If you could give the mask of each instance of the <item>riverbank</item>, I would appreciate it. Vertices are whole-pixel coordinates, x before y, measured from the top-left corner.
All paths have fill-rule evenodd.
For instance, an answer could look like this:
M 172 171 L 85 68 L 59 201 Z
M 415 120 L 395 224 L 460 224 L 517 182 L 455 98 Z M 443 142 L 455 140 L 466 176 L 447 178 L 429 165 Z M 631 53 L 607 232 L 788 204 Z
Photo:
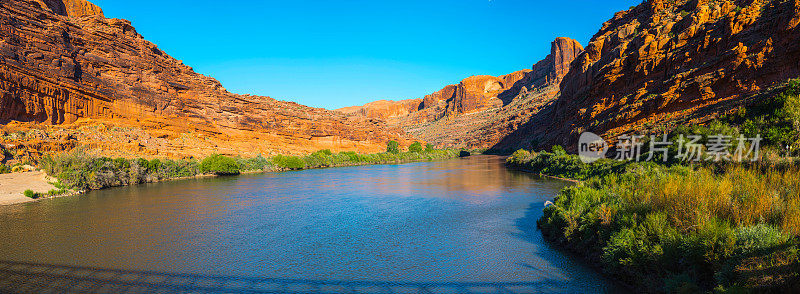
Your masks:
M 214 155 L 202 160 L 135 159 L 111 158 L 92 156 L 78 150 L 74 152 L 45 157 L 40 163 L 41 171 L 25 173 L 0 174 L 0 205 L 19 204 L 59 196 L 73 195 L 81 193 L 72 191 L 88 191 L 123 186 L 206 177 L 312 169 L 382 164 L 393 164 L 450 159 L 460 157 L 461 150 L 447 150 L 429 149 L 404 152 L 391 152 L 371 154 L 358 154 L 354 152 L 333 153 L 327 150 L 322 150 L 306 156 L 286 156 L 280 155 L 269 158 L 260 157 L 244 159 Z M 52 191 L 56 190 L 55 181 L 72 189 L 56 196 Z M 41 197 L 37 199 L 24 196 L 25 190 L 30 190 Z
M 506 161 L 508 167 L 551 176 L 569 178 L 580 182 L 561 191 L 536 224 L 546 239 L 559 247 L 572 251 L 617 281 L 642 292 L 669 293 L 681 291 L 727 293 L 739 291 L 776 291 L 797 290 L 800 284 L 800 167 L 791 160 L 763 161 L 746 165 L 736 164 L 662 165 L 658 164 L 602 160 L 592 163 L 584 163 L 576 156 L 557 150 L 553 152 L 518 151 Z
M 43 171 L 36 171 L 34 172 L 10 173 L 4 174 L 0 174 L 0 205 L 9 205 L 35 201 L 37 200 L 23 195 L 26 190 L 31 190 L 36 193 L 45 194 L 56 188 L 51 182 L 54 181 Z

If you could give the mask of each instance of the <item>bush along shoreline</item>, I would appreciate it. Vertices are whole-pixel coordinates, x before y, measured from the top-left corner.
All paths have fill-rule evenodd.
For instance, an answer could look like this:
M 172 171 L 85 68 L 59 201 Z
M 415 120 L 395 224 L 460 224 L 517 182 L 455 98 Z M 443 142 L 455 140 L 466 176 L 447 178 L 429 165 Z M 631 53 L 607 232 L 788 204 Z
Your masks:
M 509 158 L 508 166 L 546 175 L 581 180 L 578 184 L 562 189 L 536 224 L 548 241 L 578 254 L 616 280 L 636 290 L 657 293 L 692 293 L 703 292 L 728 293 L 800 290 L 800 166 L 795 163 L 761 163 L 750 165 L 671 165 L 603 160 L 589 164 L 581 162 L 578 156 L 548 152 L 532 153 L 524 150 Z
M 765 134 L 761 159 L 754 162 L 688 162 L 674 159 L 676 150 L 668 150 L 669 159 L 658 158 L 652 162 L 622 161 L 603 159 L 588 164 L 556 145 L 550 152 L 519 150 L 507 159 L 507 167 L 549 176 L 578 180 L 578 184 L 562 189 L 536 224 L 547 240 L 580 256 L 615 280 L 638 291 L 656 293 L 735 293 L 768 292 L 787 293 L 800 291 L 800 163 L 796 157 L 800 140 L 800 86 L 795 82 L 783 93 L 765 103 L 702 126 L 680 127 L 667 134 L 669 138 L 684 135 L 700 135 L 704 142 L 713 134 L 723 134 L 735 137 L 741 134 Z
M 321 168 L 379 164 L 402 163 L 418 161 L 430 161 L 457 158 L 460 150 L 448 149 L 436 149 L 431 145 L 423 147 L 418 143 L 411 145 L 408 152 L 402 152 L 390 142 L 386 153 L 360 154 L 353 152 L 334 153 L 329 150 L 321 150 L 306 156 L 295 156 L 277 155 L 270 158 L 259 156 L 251 158 L 228 157 L 217 153 L 200 160 L 191 159 L 185 160 L 155 159 L 148 160 L 140 158 L 134 159 L 101 157 L 90 155 L 81 150 L 61 154 L 46 156 L 38 164 L 47 174 L 59 180 L 66 188 L 78 191 L 97 190 L 112 187 L 124 186 L 203 176 L 221 176 L 238 175 L 242 173 L 288 171 Z

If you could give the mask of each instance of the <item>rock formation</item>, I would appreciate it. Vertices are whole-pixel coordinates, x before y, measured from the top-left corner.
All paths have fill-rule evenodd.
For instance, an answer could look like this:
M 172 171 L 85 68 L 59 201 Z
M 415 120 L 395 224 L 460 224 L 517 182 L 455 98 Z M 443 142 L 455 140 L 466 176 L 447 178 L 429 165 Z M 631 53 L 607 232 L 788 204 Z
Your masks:
M 586 51 L 575 60 L 560 86 L 561 94 L 557 101 L 520 130 L 509 136 L 499 144 L 497 148 L 510 148 L 521 147 L 531 140 L 564 145 L 571 149 L 582 131 L 591 131 L 611 139 L 621 134 L 635 132 L 648 132 L 651 126 L 667 126 L 677 123 L 689 124 L 702 123 L 751 102 L 755 94 L 800 76 L 800 0 L 777 1 L 757 0 L 734 1 L 730 0 L 650 0 L 631 9 L 617 13 L 612 19 L 606 22 L 586 47 Z
M 534 83 L 541 85 L 559 85 L 562 79 L 569 72 L 571 62 L 579 56 L 583 52 L 584 48 L 576 40 L 562 37 L 558 37 L 552 44 L 551 54 L 544 59 L 533 66 L 533 76 L 540 80 L 534 80 Z
M 203 153 L 238 149 L 249 150 L 251 154 L 284 152 L 301 153 L 326 148 L 372 152 L 383 150 L 388 139 L 405 139 L 401 130 L 388 128 L 383 122 L 359 116 L 313 108 L 265 97 L 233 94 L 228 92 L 214 79 L 197 73 L 143 38 L 127 20 L 105 18 L 100 8 L 84 0 L 0 0 L 0 123 L 12 121 L 65 125 L 88 119 L 106 124 L 123 123 L 132 126 L 171 132 L 168 136 L 178 138 L 182 134 L 198 132 L 218 137 L 220 145 L 212 144 Z M 175 142 L 171 148 L 186 148 L 191 156 L 190 146 Z M 242 142 L 248 142 L 240 148 L 227 148 Z
M 552 44 L 550 54 L 543 60 L 535 64 L 532 69 L 525 69 L 504 76 L 496 77 L 483 75 L 466 78 L 458 84 L 448 85 L 441 90 L 419 99 L 396 101 L 379 101 L 360 106 L 344 108 L 338 110 L 347 113 L 354 113 L 373 118 L 386 120 L 390 126 L 400 127 L 417 138 L 442 146 L 484 148 L 492 146 L 507 134 L 515 130 L 522 121 L 527 121 L 528 116 L 519 114 L 534 112 L 531 107 L 537 109 L 557 94 L 554 89 L 569 70 L 569 63 L 582 52 L 583 48 L 577 41 L 562 37 L 555 40 Z

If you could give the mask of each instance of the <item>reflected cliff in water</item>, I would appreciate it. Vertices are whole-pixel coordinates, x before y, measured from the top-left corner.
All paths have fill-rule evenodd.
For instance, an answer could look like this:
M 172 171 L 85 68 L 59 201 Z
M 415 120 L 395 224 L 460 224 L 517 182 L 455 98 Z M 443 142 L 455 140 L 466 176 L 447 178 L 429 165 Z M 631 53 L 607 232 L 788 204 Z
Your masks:
M 242 292 L 264 281 L 284 288 L 252 292 L 340 293 L 324 290 L 333 287 L 359 293 L 396 293 L 426 291 L 485 293 L 575 292 L 590 293 L 614 291 L 614 287 L 585 266 L 547 245 L 534 226 L 544 204 L 567 184 L 506 170 L 498 157 L 478 156 L 466 159 L 398 165 L 368 166 L 202 179 L 103 190 L 76 197 L 68 197 L 0 208 L 0 268 L 5 272 L 4 285 L 17 285 L 28 275 L 39 277 L 39 288 L 55 279 L 69 285 L 86 281 L 94 289 L 114 288 L 201 292 Z M 175 285 L 172 276 L 195 282 Z M 225 288 L 228 283 L 244 283 L 246 288 Z M 114 278 L 131 274 L 135 282 Z M 195 287 L 208 281 L 211 286 Z M 75 272 L 91 272 L 88 277 Z

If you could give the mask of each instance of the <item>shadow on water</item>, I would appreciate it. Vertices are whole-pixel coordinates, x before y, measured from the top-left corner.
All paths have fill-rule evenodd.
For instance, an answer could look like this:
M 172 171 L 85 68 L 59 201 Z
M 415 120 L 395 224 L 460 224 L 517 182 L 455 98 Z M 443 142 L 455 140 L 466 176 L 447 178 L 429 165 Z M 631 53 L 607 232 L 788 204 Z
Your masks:
M 607 293 L 631 293 L 629 289 L 606 277 L 599 274 L 600 269 L 595 266 L 588 264 L 573 252 L 553 246 L 546 240 L 537 226 L 537 222 L 543 215 L 544 206 L 540 204 L 531 204 L 526 211 L 525 215 L 515 221 L 515 225 L 520 232 L 510 234 L 513 236 L 534 244 L 544 244 L 544 247 L 540 247 L 537 255 L 552 264 L 575 269 L 582 273 L 573 272 L 569 274 L 579 277 L 587 275 L 597 275 L 607 283 L 596 289 L 600 292 Z M 523 265 L 534 269 L 538 268 L 528 265 Z M 593 268 L 599 272 L 594 272 Z
M 562 281 L 544 279 L 534 282 L 503 282 L 499 283 L 469 282 L 391 282 L 369 281 L 337 281 L 220 276 L 106 269 L 99 268 L 0 261 L 0 292 L 9 293 L 34 293 L 46 292 L 69 293 L 181 293 L 185 292 L 198 293 L 564 293 L 568 291 Z

